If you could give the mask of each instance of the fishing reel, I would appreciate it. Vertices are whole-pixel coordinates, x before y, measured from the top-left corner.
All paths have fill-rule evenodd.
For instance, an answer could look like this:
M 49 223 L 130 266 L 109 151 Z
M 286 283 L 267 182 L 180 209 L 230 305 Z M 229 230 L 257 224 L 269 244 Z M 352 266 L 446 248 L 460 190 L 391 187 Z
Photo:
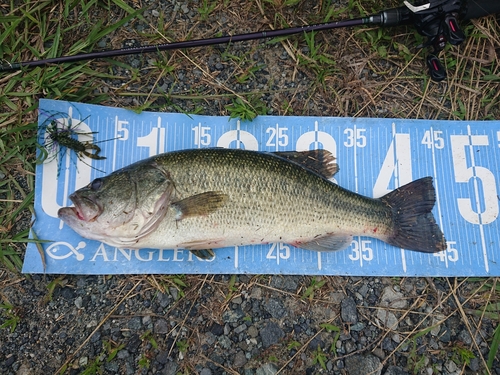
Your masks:
M 429 74 L 434 81 L 438 82 L 446 79 L 446 71 L 441 62 L 437 56 L 439 52 L 443 50 L 448 42 L 453 45 L 460 45 L 466 38 L 458 23 L 457 19 L 465 12 L 464 5 L 465 2 L 461 0 L 430 0 L 430 2 L 417 5 L 412 5 L 408 1 L 404 1 L 405 5 L 411 13 L 414 26 L 420 34 L 428 38 L 427 42 L 417 47 L 420 48 L 432 46 L 433 52 L 426 56 L 426 63 L 429 70 Z

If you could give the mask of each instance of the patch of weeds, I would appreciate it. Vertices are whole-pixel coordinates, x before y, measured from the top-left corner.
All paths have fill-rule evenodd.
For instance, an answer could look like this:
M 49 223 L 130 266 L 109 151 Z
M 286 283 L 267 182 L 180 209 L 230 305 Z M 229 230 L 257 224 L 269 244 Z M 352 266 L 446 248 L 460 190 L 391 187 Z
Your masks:
M 304 33 L 304 39 L 307 45 L 307 55 L 300 53 L 298 57 L 299 64 L 310 70 L 315 74 L 317 82 L 324 85 L 328 77 L 335 75 L 338 71 L 334 57 L 326 52 L 328 48 L 328 44 L 318 43 L 316 39 L 317 32 Z
M 324 329 L 329 333 L 335 332 L 335 334 L 332 343 L 330 347 L 330 352 L 335 353 L 336 353 L 336 344 L 340 336 L 340 331 L 341 331 L 340 327 L 337 326 L 329 323 L 323 323 L 319 325 L 319 326 Z
M 262 68 L 262 65 L 252 65 L 244 70 L 243 73 L 240 74 L 236 76 L 235 77 L 238 83 L 242 84 L 247 82 L 248 81 L 252 78 L 256 78 L 255 77 L 254 73 L 258 71 Z
M 139 359 L 138 364 L 141 369 L 149 369 L 151 362 L 151 360 L 144 354 L 143 353 Z
M 475 357 L 474 353 L 470 350 L 462 346 L 457 345 L 453 347 L 452 351 L 452 355 L 451 359 L 459 366 L 466 365 L 470 365 L 470 361 L 475 358 Z
M 382 58 L 388 58 L 388 51 L 392 37 L 388 35 L 387 29 L 379 28 L 370 30 L 363 30 L 359 35 L 364 44 L 368 45 L 370 49 L 378 54 Z
M 19 315 L 20 310 L 8 302 L 0 303 L 0 310 L 5 318 L 4 322 L 0 325 L 0 329 L 3 328 L 8 328 L 12 334 L 14 332 L 21 318 Z
M 270 355 L 268 358 L 269 363 L 270 362 L 277 363 L 279 362 L 279 359 L 274 355 Z
M 179 351 L 179 358 L 182 359 L 184 358 L 185 352 L 186 354 L 189 348 L 189 345 L 187 340 L 179 340 L 176 342 L 176 346 Z
M 295 341 L 291 341 L 287 346 L 287 349 L 290 350 L 295 350 L 301 347 L 303 345 L 299 342 L 294 340 Z
M 90 375 L 103 374 L 103 358 L 102 356 L 98 356 L 97 358 L 90 362 L 80 374 L 81 375 Z
M 467 117 L 468 112 L 466 107 L 464 103 L 461 99 L 457 97 L 456 100 L 456 102 L 459 108 L 457 110 L 453 111 L 453 115 L 457 118 L 461 120 L 465 120 Z
M 324 353 L 319 344 L 316 349 L 313 353 L 313 363 L 314 365 L 319 364 L 322 369 L 326 371 L 327 370 L 326 365 L 326 363 L 328 359 L 327 355 Z
M 218 2 L 216 1 L 207 0 L 203 0 L 201 4 L 198 9 L 198 11 L 200 15 L 200 19 L 201 21 L 205 21 L 209 18 L 210 14 L 214 11 L 218 4 Z
M 169 293 L 176 301 L 185 296 L 184 289 L 187 288 L 187 284 L 185 282 L 185 275 L 164 275 L 147 278 L 153 286 L 157 288 L 160 292 L 165 293 Z M 171 290 L 170 288 L 174 288 L 176 290 Z
M 491 344 L 490 345 L 490 349 L 488 353 L 487 365 L 488 369 L 492 369 L 500 344 L 500 323 L 495 329 Z
M 420 347 L 419 340 L 433 329 L 433 327 L 429 327 L 419 332 L 407 340 L 406 346 L 408 347 L 408 368 L 412 369 L 412 373 L 415 375 L 419 374 L 422 369 L 426 366 L 428 362 L 425 354 L 419 354 L 419 349 Z
M 236 274 L 232 274 L 228 284 L 229 293 L 226 296 L 226 301 L 228 301 L 233 297 L 234 293 L 238 291 L 239 290 L 235 287 L 236 281 Z
M 107 362 L 111 362 L 116 356 L 120 350 L 122 350 L 125 346 L 125 344 L 119 344 L 118 346 L 114 346 L 110 341 L 104 341 L 103 344 L 105 352 L 107 352 L 107 356 L 106 360 Z
M 153 335 L 151 330 L 147 330 L 144 334 L 140 336 L 141 340 L 146 341 L 148 341 L 154 349 L 158 349 L 158 345 Z
M 104 367 L 105 363 L 109 363 L 116 357 L 117 353 L 125 347 L 125 344 L 114 345 L 114 343 L 107 341 L 103 341 L 103 349 L 100 354 L 83 369 L 80 373 L 82 375 L 89 375 L 104 374 Z M 60 371 L 61 374 L 66 371 Z
M 232 104 L 226 105 L 225 108 L 229 113 L 230 118 L 238 118 L 244 121 L 250 121 L 259 115 L 263 115 L 267 114 L 267 107 L 265 103 L 261 100 L 259 96 L 254 95 L 249 97 L 246 101 L 239 97 L 232 100 Z
M 326 281 L 326 279 L 321 280 L 321 279 L 314 277 L 311 279 L 311 283 L 304 292 L 301 298 L 302 300 L 307 299 L 311 302 L 314 298 L 315 291 L 316 291 L 320 289 L 325 285 Z
M 51 301 L 52 301 L 54 292 L 57 287 L 63 287 L 67 285 L 68 281 L 65 277 L 66 276 L 58 276 L 58 277 L 51 281 L 47 286 L 48 292 L 44 298 L 42 303 L 47 303 Z

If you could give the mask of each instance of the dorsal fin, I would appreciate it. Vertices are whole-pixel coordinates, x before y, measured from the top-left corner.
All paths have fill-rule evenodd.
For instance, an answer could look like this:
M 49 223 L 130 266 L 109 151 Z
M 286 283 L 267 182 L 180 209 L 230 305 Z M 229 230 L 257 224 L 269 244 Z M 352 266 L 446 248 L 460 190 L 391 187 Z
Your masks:
M 322 149 L 316 149 L 318 150 L 300 151 L 296 151 L 274 152 L 272 153 L 278 156 L 300 165 L 303 167 L 321 175 L 327 179 L 331 178 L 339 171 L 338 165 L 335 161 L 335 158 L 330 151 Z

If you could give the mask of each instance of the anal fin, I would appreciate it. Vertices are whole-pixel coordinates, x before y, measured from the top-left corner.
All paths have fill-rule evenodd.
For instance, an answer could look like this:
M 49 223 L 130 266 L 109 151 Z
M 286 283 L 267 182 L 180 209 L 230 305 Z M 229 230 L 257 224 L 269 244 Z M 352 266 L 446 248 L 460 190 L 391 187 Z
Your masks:
M 347 248 L 351 244 L 353 236 L 349 235 L 339 235 L 327 234 L 305 242 L 297 241 L 291 244 L 291 245 L 304 249 L 316 251 L 327 252 L 338 251 Z

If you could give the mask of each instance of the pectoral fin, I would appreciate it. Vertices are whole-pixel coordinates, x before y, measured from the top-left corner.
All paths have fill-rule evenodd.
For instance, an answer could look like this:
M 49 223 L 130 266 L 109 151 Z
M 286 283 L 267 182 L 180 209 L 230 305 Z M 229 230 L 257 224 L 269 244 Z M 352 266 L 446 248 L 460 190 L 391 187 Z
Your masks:
M 297 241 L 291 244 L 294 246 L 304 249 L 318 251 L 329 252 L 336 251 L 344 249 L 350 245 L 353 237 L 349 235 L 336 235 L 328 234 L 305 242 Z
M 179 201 L 172 203 L 171 206 L 177 211 L 176 220 L 181 220 L 187 217 L 207 215 L 214 212 L 223 206 L 228 199 L 227 195 L 219 191 L 209 191 L 188 197 Z
M 328 179 L 332 178 L 337 173 L 339 169 L 334 157 L 331 152 L 323 149 L 318 149 L 316 150 L 305 151 L 277 152 L 273 152 L 273 154 L 286 159 L 314 172 L 319 174 Z

